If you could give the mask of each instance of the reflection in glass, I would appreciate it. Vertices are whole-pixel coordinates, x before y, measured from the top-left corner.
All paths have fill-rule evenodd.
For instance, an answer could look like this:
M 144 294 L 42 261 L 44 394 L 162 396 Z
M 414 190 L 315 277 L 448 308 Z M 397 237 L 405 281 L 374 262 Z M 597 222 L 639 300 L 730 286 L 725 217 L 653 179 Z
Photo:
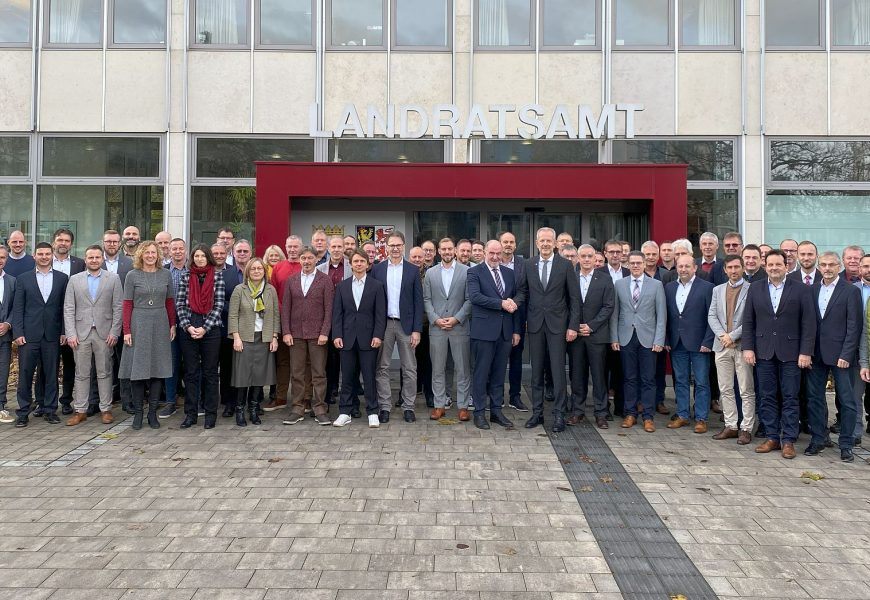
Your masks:
M 846 244 L 857 244 L 867 248 L 870 244 L 870 229 L 866 225 L 870 216 L 870 191 L 796 190 L 777 190 L 768 192 L 765 202 L 765 240 L 779 240 L 788 238 L 813 240 L 820 252 L 830 250 L 840 253 Z
M 736 18 L 736 11 L 735 0 L 681 0 L 680 13 L 682 25 L 681 36 L 681 43 L 686 46 L 732 46 L 736 44 L 735 28 Z
M 688 140 L 614 140 L 612 144 L 613 164 L 623 163 L 688 164 L 688 180 L 734 181 L 734 154 L 732 141 Z
M 252 178 L 256 177 L 255 161 L 276 161 L 309 162 L 314 160 L 314 140 L 290 139 L 277 139 L 263 138 L 259 139 L 227 138 L 198 138 L 197 143 L 196 170 L 196 178 Z
M 330 139 L 328 147 L 329 162 L 355 162 L 362 163 L 379 162 L 402 163 L 444 163 L 444 146 L 443 140 L 398 140 L 376 139 L 363 140 L 355 139 Z
M 533 247 L 531 236 L 531 213 L 519 213 L 513 214 L 509 213 L 489 212 L 487 216 L 487 240 L 492 239 L 497 239 L 500 232 L 507 231 L 513 233 L 516 239 L 517 245 L 515 253 L 520 256 L 528 258 L 531 254 Z
M 166 39 L 166 2 L 162 0 L 114 0 L 113 21 L 113 41 L 117 44 L 164 44 Z
M 32 243 L 32 211 L 33 207 L 32 192 L 32 187 L 28 185 L 0 185 L 0 212 L 3 216 L 0 222 L 0 243 L 5 243 L 10 233 L 15 230 L 21 230 L 24 234 L 29 247 Z
M 49 42 L 57 44 L 100 44 L 101 40 L 102 10 L 102 0 L 49 0 Z
M 870 3 L 866 0 L 831 0 L 833 46 L 870 46 Z
M 310 46 L 312 42 L 312 0 L 260 0 L 260 44 L 267 45 Z
M 770 164 L 771 180 L 776 181 L 862 182 L 870 182 L 870 141 L 817 141 L 799 140 L 797 141 L 771 141 Z
M 688 197 L 688 219 L 687 228 L 688 238 L 692 243 L 694 248 L 698 247 L 699 238 L 702 233 L 708 231 L 715 233 L 721 240 L 725 233 L 738 230 L 738 199 L 736 190 L 715 190 L 689 189 L 687 193 Z
M 596 42 L 596 0 L 546 0 L 542 3 L 543 21 L 543 46 L 594 46 Z
M 331 19 L 331 42 L 333 46 L 383 46 L 383 0 L 332 0 Z
M 615 46 L 669 46 L 669 0 L 614 0 L 616 16 Z
M 479 0 L 478 7 L 478 45 L 483 46 L 531 46 L 530 36 L 532 15 L 530 0 Z
M 0 176 L 5 177 L 26 177 L 29 173 L 29 137 L 19 136 L 2 136 L 0 139 Z
M 48 137 L 43 140 L 43 176 L 78 177 L 158 177 L 160 173 L 160 143 L 158 138 L 86 137 Z
M 821 46 L 820 33 L 820 5 L 819 0 L 766 0 L 765 24 L 766 46 L 797 47 L 816 47 Z
M 30 0 L 0 0 L 0 44 L 24 44 L 28 42 L 30 38 L 31 10 Z
M 480 163 L 542 163 L 546 164 L 565 163 L 598 164 L 598 142 L 593 140 L 480 140 Z
M 206 45 L 244 45 L 248 44 L 247 0 L 195 0 L 195 31 L 192 43 Z
M 592 213 L 585 216 L 589 222 L 590 237 L 587 243 L 599 250 L 603 250 L 604 244 L 610 239 L 624 240 L 630 243 L 632 248 L 639 248 L 643 242 L 649 239 L 649 221 L 647 213 Z
M 444 47 L 448 46 L 447 32 L 448 6 L 447 0 L 396 0 L 395 9 L 396 37 L 395 46 L 413 46 Z
M 194 186 L 191 190 L 191 244 L 200 241 L 210 243 L 216 238 L 218 229 L 229 226 L 236 234 L 236 239 L 246 239 L 253 242 L 255 230 L 254 224 L 256 189 L 251 186 L 214 187 Z
M 418 245 L 427 240 L 433 240 L 437 247 L 439 240 L 445 237 L 451 237 L 455 243 L 462 239 L 474 240 L 478 237 L 480 214 L 476 212 L 453 212 L 441 211 L 439 212 L 417 212 L 414 219 L 415 229 L 413 236 L 413 244 Z M 432 202 L 430 199 L 425 202 Z

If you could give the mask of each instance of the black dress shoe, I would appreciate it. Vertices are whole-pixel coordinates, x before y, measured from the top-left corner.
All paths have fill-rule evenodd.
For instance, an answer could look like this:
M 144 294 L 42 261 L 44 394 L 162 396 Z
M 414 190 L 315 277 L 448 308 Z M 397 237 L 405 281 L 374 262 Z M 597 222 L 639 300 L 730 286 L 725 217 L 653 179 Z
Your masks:
M 44 419 L 47 423 L 52 424 L 56 424 L 60 423 L 60 418 L 54 413 L 47 413 L 44 415 Z
M 841 461 L 850 463 L 854 461 L 854 457 L 852 449 L 847 448 L 845 449 L 841 449 Z
M 827 436 L 824 442 L 824 447 L 827 448 L 832 448 L 834 445 L 833 441 L 831 440 L 830 436 Z
M 185 416 L 184 421 L 180 424 L 180 428 L 185 429 L 189 428 L 197 423 L 197 418 L 189 416 Z
M 490 415 L 490 422 L 500 425 L 508 429 L 512 429 L 514 426 L 513 422 L 506 418 L 503 414 L 499 412 Z
M 381 410 L 379 413 L 378 418 L 379 418 L 379 422 L 383 424 L 389 422 L 390 418 L 390 412 L 385 410 Z
M 402 396 L 400 396 L 394 405 L 394 407 L 398 408 L 402 406 L 403 401 L 401 397 Z
M 819 454 L 824 450 L 825 446 L 817 444 L 810 444 L 804 451 L 804 456 L 815 456 Z
M 37 405 L 34 409 L 32 413 L 34 417 L 40 417 L 44 415 L 43 409 L 42 407 Z
M 840 433 L 841 425 L 839 420 L 837 420 L 830 426 L 829 431 L 836 434 Z
M 63 404 L 61 410 L 61 414 L 64 415 L 70 415 L 74 413 L 72 406 L 67 404 Z
M 359 409 L 360 408 L 352 408 L 350 412 L 350 416 L 353 418 L 361 418 L 361 413 Z
M 29 421 L 28 417 L 24 416 L 20 416 L 21 417 L 18 417 L 16 422 L 14 427 L 21 428 L 28 426 Z
M 544 420 L 543 416 L 539 415 L 534 415 L 525 423 L 524 427 L 530 429 L 544 424 Z
M 867 419 L 867 426 L 865 432 L 869 434 L 870 434 L 870 416 L 868 416 Z
M 807 423 L 802 423 L 800 426 L 800 431 L 805 434 L 811 434 L 811 430 L 809 424 Z
M 474 415 L 473 420 L 475 427 L 480 429 L 487 430 L 491 429 L 490 425 L 483 414 L 479 415 Z
M 434 408 L 434 399 L 427 398 L 426 401 L 426 406 L 429 408 Z
M 99 405 L 100 404 L 90 404 L 86 412 L 87 417 L 92 417 L 100 412 Z
M 853 446 L 858 447 L 862 446 L 862 437 L 855 437 L 853 441 Z
M 416 419 L 414 411 L 410 410 L 405 410 L 404 413 L 404 418 L 405 422 L 411 423 L 416 421 Z
M 614 415 L 610 413 L 609 413 L 604 417 L 606 421 L 613 421 L 614 419 Z
M 216 415 L 205 415 L 204 429 L 211 429 L 215 428 L 216 422 Z
M 529 410 L 527 406 L 522 402 L 521 398 L 517 397 L 509 401 L 509 406 L 518 411 L 519 412 L 528 412 Z
M 225 405 L 222 413 L 222 417 L 225 418 L 229 418 L 234 416 L 235 412 L 233 408 L 229 405 Z
M 596 417 L 596 426 L 600 429 L 608 429 L 609 427 L 607 420 L 605 417 Z
M 553 432 L 558 433 L 563 432 L 566 427 L 565 419 L 561 416 L 554 419 Z

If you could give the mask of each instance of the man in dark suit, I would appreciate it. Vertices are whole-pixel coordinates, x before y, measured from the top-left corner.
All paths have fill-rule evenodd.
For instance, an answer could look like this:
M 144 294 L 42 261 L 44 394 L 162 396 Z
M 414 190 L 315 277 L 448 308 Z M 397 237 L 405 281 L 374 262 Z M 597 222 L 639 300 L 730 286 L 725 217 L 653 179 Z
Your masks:
M 467 278 L 468 298 L 472 305 L 470 338 L 472 354 L 474 358 L 472 393 L 474 404 L 474 424 L 479 429 L 491 429 L 484 413 L 489 398 L 490 421 L 507 428 L 513 428 L 513 423 L 502 414 L 505 374 L 511 348 L 519 343 L 521 323 L 518 313 L 519 303 L 514 299 L 518 291 L 513 271 L 501 265 L 502 246 L 497 240 L 491 240 L 484 246 L 484 261 L 468 270 Z
M 771 249 L 765 260 L 768 282 L 760 281 L 752 284 L 746 300 L 743 328 L 743 352 L 746 362 L 756 367 L 759 383 L 759 411 L 768 439 L 755 449 L 758 454 L 781 449 L 783 458 L 791 459 L 795 457 L 794 444 L 798 435 L 800 370 L 811 367 L 816 335 L 816 320 L 810 287 L 786 279 L 786 257 L 782 251 Z M 781 393 L 781 408 L 777 395 Z
M 519 412 L 529 412 L 527 408 L 521 399 L 523 363 L 523 355 L 525 343 L 525 328 L 521 327 L 519 343 L 511 348 L 508 366 L 509 389 L 508 393 L 510 406 Z M 520 281 L 524 278 L 526 262 L 522 256 L 515 253 L 516 247 L 516 236 L 507 230 L 498 234 L 498 239 L 502 246 L 502 253 L 501 260 L 503 266 L 514 271 L 515 281 Z M 518 309 L 520 322 L 524 324 L 526 320 L 526 305 L 519 305 Z
M 387 315 L 384 283 L 366 274 L 370 262 L 364 251 L 357 249 L 350 258 L 352 276 L 342 281 L 335 289 L 331 333 L 335 347 L 341 350 L 341 369 L 344 374 L 360 372 L 363 380 L 369 427 L 379 427 L 379 401 L 375 383 L 378 353 L 385 335 Z M 344 376 L 339 404 L 340 413 L 333 425 L 341 428 L 351 423 L 350 411 L 357 398 L 355 391 L 356 378 Z
M 613 413 L 620 417 L 623 413 L 624 400 L 623 389 L 623 374 L 620 354 L 609 346 L 606 360 L 607 380 L 609 384 L 609 388 L 613 393 L 614 408 Z M 604 243 L 604 255 L 607 263 L 598 269 L 599 272 L 610 277 L 614 285 L 618 280 L 629 276 L 629 269 L 622 266 L 622 245 L 618 240 L 612 239 Z M 608 420 L 612 419 L 608 409 Z
M 221 402 L 223 406 L 222 417 L 227 418 L 232 417 L 235 413 L 237 401 L 237 391 L 231 386 L 233 354 L 233 339 L 227 335 L 227 329 L 229 310 L 229 301 L 226 301 L 221 312 L 221 343 L 219 351 L 219 391 Z M 238 269 L 233 265 L 227 262 L 228 256 L 227 246 L 221 242 L 217 242 L 210 247 L 216 264 L 215 270 L 224 274 L 225 292 L 225 298 L 231 298 L 235 288 L 239 285 Z
M 11 345 L 12 341 L 11 318 L 16 279 L 5 271 L 9 253 L 5 246 L 0 245 L 0 423 L 10 423 L 15 421 L 6 409 L 7 395 L 7 388 L 11 362 Z
M 527 263 L 523 278 L 519 280 L 518 304 L 526 306 L 526 317 L 532 367 L 532 391 L 533 415 L 525 424 L 526 429 L 544 424 L 544 376 L 545 360 L 549 358 L 549 364 L 553 379 L 554 395 L 554 432 L 560 432 L 565 430 L 566 392 L 565 359 L 567 343 L 576 339 L 580 321 L 579 303 L 581 298 L 579 284 L 571 262 L 554 253 L 556 233 L 552 228 L 542 227 L 536 233 L 535 242 L 539 255 Z
M 813 285 L 822 279 L 822 275 L 816 267 L 817 257 L 817 246 L 812 242 L 807 240 L 799 242 L 797 250 L 797 260 L 799 267 L 787 275 L 787 278 L 809 285 Z
M 422 282 L 419 268 L 403 259 L 405 244 L 404 234 L 395 230 L 388 238 L 388 260 L 372 267 L 371 276 L 384 285 L 386 297 L 386 310 L 387 324 L 380 353 L 376 380 L 378 397 L 381 410 L 379 416 L 388 421 L 392 404 L 391 399 L 390 370 L 393 348 L 398 347 L 402 380 L 401 393 L 403 414 L 406 422 L 416 421 L 414 410 L 417 387 L 417 366 L 415 350 L 421 339 L 423 312 Z M 347 375 L 355 372 L 341 370 Z
M 690 380 L 694 378 L 695 433 L 706 434 L 711 395 L 709 377 L 711 350 L 715 339 L 708 323 L 708 316 L 714 284 L 696 277 L 697 266 L 691 256 L 685 255 L 677 259 L 678 280 L 669 283 L 665 288 L 665 293 L 668 317 L 667 322 L 667 336 L 676 383 L 677 417 L 668 424 L 668 428 L 675 429 L 689 425 L 690 393 Z
M 52 246 L 45 241 L 36 245 L 35 254 L 36 269 L 21 275 L 16 281 L 12 318 L 13 337 L 19 351 L 19 381 L 17 394 L 18 404 L 16 428 L 28 426 L 31 398 L 31 389 L 34 373 L 38 364 L 46 375 L 44 384 L 43 415 L 47 423 L 56 424 L 61 421 L 56 414 L 58 401 L 57 376 L 60 347 L 65 343 L 63 328 L 63 306 L 68 276 L 52 269 Z
M 724 272 L 722 261 L 718 260 L 717 253 L 719 246 L 719 240 L 717 235 L 709 231 L 701 234 L 699 241 L 699 246 L 703 257 L 696 260 L 698 268 L 697 276 L 715 285 L 719 285 L 727 281 L 727 277 Z
M 607 388 L 605 374 L 605 364 L 607 351 L 610 340 L 609 331 L 609 321 L 614 305 L 614 289 L 612 279 L 594 268 L 595 250 L 590 244 L 583 244 L 578 250 L 579 269 L 578 276 L 581 297 L 579 305 L 580 315 L 579 336 L 567 346 L 572 360 L 571 383 L 570 415 L 567 420 L 567 425 L 577 425 L 584 418 L 589 379 L 592 378 L 594 410 L 597 428 L 608 429 L 607 415 L 608 409 Z
M 853 462 L 853 448 L 857 408 L 853 395 L 853 388 L 859 343 L 862 330 L 862 295 L 858 288 L 839 275 L 841 265 L 839 256 L 833 252 L 823 252 L 819 260 L 822 280 L 812 286 L 812 294 L 816 311 L 817 332 L 815 342 L 814 360 L 807 381 L 809 415 L 812 440 L 804 455 L 817 455 L 824 449 L 828 433 L 827 427 L 828 415 L 825 387 L 829 374 L 833 376 L 840 412 L 841 428 L 838 442 L 842 462 Z
M 748 244 L 743 249 L 741 256 L 744 261 L 744 278 L 747 282 L 752 283 L 756 281 L 766 281 L 767 275 L 763 267 L 763 262 L 761 256 L 761 249 L 756 244 Z

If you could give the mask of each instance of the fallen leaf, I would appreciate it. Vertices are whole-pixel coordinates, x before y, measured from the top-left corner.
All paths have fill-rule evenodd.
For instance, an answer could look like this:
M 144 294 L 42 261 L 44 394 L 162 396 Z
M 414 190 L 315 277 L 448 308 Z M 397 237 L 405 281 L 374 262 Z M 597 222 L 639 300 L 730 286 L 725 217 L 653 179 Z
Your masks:
M 110 440 L 115 439 L 119 436 L 118 435 L 117 433 L 110 432 L 106 432 L 98 436 L 100 438 Z
M 517 550 L 511 547 L 509 547 L 505 549 L 504 554 L 509 555 L 515 555 L 517 554 Z
M 456 425 L 459 421 L 455 419 L 443 417 L 437 421 L 439 425 Z
M 580 492 L 591 492 L 593 491 L 593 487 L 591 486 L 581 486 L 579 489 Z
M 604 475 L 599 478 L 601 482 L 606 483 L 612 483 L 613 481 L 612 477 L 608 475 Z
M 537 434 L 537 437 L 547 437 L 547 434 L 545 433 L 541 433 Z
M 456 545 L 456 548 L 464 550 L 469 548 L 469 545 L 462 543 L 460 543 Z
M 272 463 L 277 463 L 281 461 L 282 459 L 279 457 L 272 457 L 267 460 L 267 462 Z
M 816 473 L 809 471 L 805 471 L 801 474 L 801 478 L 813 481 L 818 481 L 824 479 L 824 477 L 822 474 Z
M 557 490 L 569 492 L 574 491 L 571 489 L 566 487 L 558 486 L 557 485 Z
M 709 488 L 699 487 L 695 488 L 700 491 L 709 493 L 712 490 Z
M 173 461 L 178 462 L 186 460 L 188 460 L 188 458 L 184 457 L 176 457 L 171 459 Z
M 688 599 L 685 595 L 681 594 L 673 594 L 671 595 L 670 596 L 670 600 L 688 600 Z
M 627 434 L 623 433 L 617 433 L 617 436 L 622 437 L 627 437 Z
M 592 464 L 596 463 L 596 461 L 587 455 L 583 453 L 580 457 L 580 458 L 583 462 L 588 464 Z
M 137 449 L 134 451 L 138 454 L 144 454 L 145 452 L 145 451 L 141 449 Z
M 570 464 L 573 462 L 569 459 L 562 459 L 561 462 L 563 464 Z

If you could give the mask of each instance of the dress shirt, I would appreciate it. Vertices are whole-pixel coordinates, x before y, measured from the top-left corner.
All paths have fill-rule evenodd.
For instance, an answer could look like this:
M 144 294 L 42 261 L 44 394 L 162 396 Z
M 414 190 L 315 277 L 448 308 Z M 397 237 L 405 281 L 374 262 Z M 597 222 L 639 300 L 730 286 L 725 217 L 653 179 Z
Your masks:
M 515 270 L 515 259 L 512 255 L 511 261 L 509 262 L 502 262 L 502 266 L 506 267 L 512 270 Z
M 785 279 L 776 287 L 768 278 L 768 286 L 770 298 L 774 313 L 777 312 L 783 289 L 785 284 Z
M 633 295 L 635 283 L 638 283 L 638 288 L 639 294 L 642 294 L 642 290 L 645 277 L 644 275 L 640 275 L 642 276 L 636 279 L 630 276 L 632 281 L 629 288 L 630 296 Z
M 255 317 L 254 322 L 254 333 L 262 333 L 264 321 L 262 311 L 260 312 L 256 311 L 256 299 L 250 298 L 253 305 Z
M 818 304 L 820 315 L 824 318 L 828 304 L 840 277 L 837 277 L 827 286 L 822 279 L 820 283 L 820 289 L 819 293 Z
M 88 273 L 87 277 L 88 289 L 89 295 L 92 301 L 95 301 L 97 293 L 99 287 L 100 279 L 102 271 L 99 271 L 98 275 L 95 276 L 89 273 Z
M 586 296 L 593 277 L 593 272 L 591 271 L 585 275 L 581 272 L 577 275 L 579 275 L 579 280 L 582 298 L 585 303 Z
M 53 273 L 51 269 L 47 272 L 43 272 L 37 269 L 36 272 L 36 278 L 43 299 L 46 304 L 52 292 L 53 284 Z
M 400 318 L 400 296 L 404 261 L 402 260 L 397 263 L 389 262 L 387 266 L 387 316 L 391 318 Z
M 307 296 L 307 293 L 310 287 L 314 280 L 316 273 L 316 269 L 309 274 L 301 273 L 301 284 L 303 296 Z
M 449 295 L 449 292 L 455 270 L 455 261 L 452 261 L 449 267 L 444 263 L 442 261 L 442 284 L 444 291 L 445 297 Z
M 176 295 L 182 277 L 184 273 L 188 271 L 188 269 L 185 265 L 180 268 L 176 268 L 174 264 L 170 264 L 169 269 L 170 274 L 173 287 L 173 295 Z
M 539 277 L 543 287 L 546 289 L 551 274 L 552 268 L 553 257 L 552 255 L 548 258 L 540 257 L 538 263 Z M 545 267 L 547 276 L 545 281 L 544 277 L 544 273 Z
M 489 263 L 485 261 L 481 264 L 485 264 L 495 285 L 497 290 L 499 285 L 495 275 L 494 270 L 499 268 L 498 266 L 494 267 L 489 264 Z M 505 288 L 504 279 L 501 275 L 500 270 L 498 273 L 501 279 L 501 283 L 502 289 L 506 291 Z
M 675 298 L 677 308 L 680 314 L 682 314 L 686 301 L 691 290 L 692 285 L 695 279 L 694 275 L 688 282 L 684 284 L 679 280 Z
M 611 278 L 614 283 L 623 278 L 622 270 L 621 266 L 614 271 L 608 262 L 607 267 L 608 272 Z
M 2 270 L 0 270 L 0 305 L 2 305 L 4 295 L 5 291 L 5 281 L 3 276 L 4 274 Z
M 116 274 L 118 273 L 118 269 L 119 261 L 117 256 L 113 260 L 104 255 L 104 261 L 106 269 L 109 272 Z
M 359 309 L 364 290 L 366 279 L 366 275 L 363 275 L 363 277 L 358 279 L 355 275 L 353 278 L 352 291 L 355 303 L 357 309 Z
M 807 285 L 811 285 L 813 283 L 815 271 L 812 271 L 808 273 L 801 269 L 800 276 L 801 282 Z
M 52 269 L 66 274 L 69 278 L 71 269 L 71 262 L 69 258 L 65 260 L 59 260 L 55 257 L 53 257 L 52 264 Z
M 862 294 L 862 306 L 866 309 L 868 298 L 870 298 L 870 284 L 864 283 L 863 280 L 860 287 Z

